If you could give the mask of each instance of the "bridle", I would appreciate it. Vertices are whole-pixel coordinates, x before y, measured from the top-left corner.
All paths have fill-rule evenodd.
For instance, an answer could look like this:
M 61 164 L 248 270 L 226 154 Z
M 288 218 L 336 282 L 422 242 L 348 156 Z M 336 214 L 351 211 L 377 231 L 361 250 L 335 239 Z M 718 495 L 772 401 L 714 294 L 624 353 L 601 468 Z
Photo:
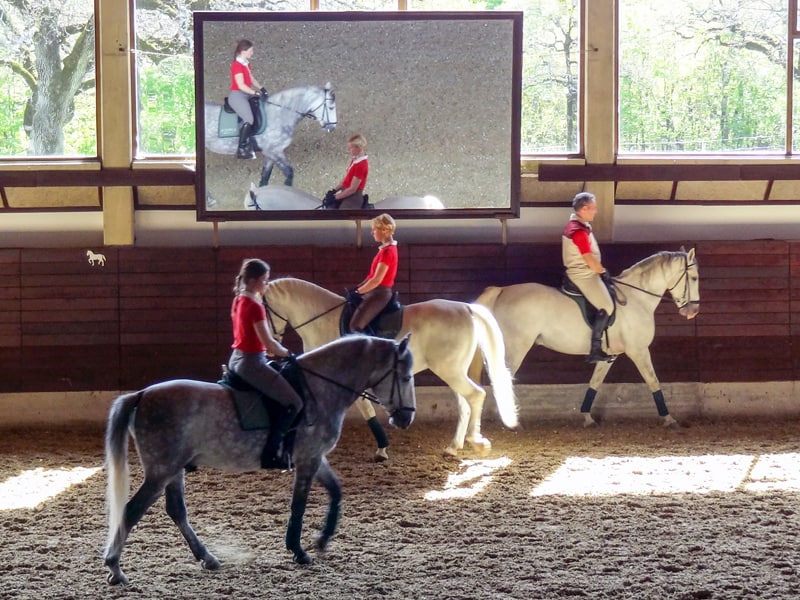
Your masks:
M 402 395 L 400 389 L 401 378 L 400 369 L 401 361 L 399 344 L 393 342 L 394 348 L 393 365 L 384 373 L 375 380 L 367 383 L 366 388 L 373 388 L 381 383 L 392 375 L 391 390 L 389 399 L 390 405 L 396 396 L 398 406 L 394 412 L 407 412 L 414 413 L 416 408 L 402 405 Z M 332 378 L 307 368 L 303 367 L 298 364 L 297 368 L 303 372 L 333 384 L 340 388 L 366 399 L 376 404 L 380 404 L 380 399 L 375 395 L 365 389 L 361 392 Z M 409 353 L 406 348 L 405 353 Z
M 667 288 L 674 302 L 679 310 L 693 304 L 699 306 L 700 300 L 691 300 L 691 292 L 688 274 L 689 269 L 697 265 L 696 261 L 689 263 L 688 258 L 688 254 L 683 254 L 684 266 L 681 274 L 673 285 Z M 614 284 L 620 284 L 660 299 L 664 302 L 663 291 L 660 295 L 650 291 L 617 279 L 613 278 Z M 679 299 L 674 292 L 683 280 L 684 286 L 683 293 Z
M 267 99 L 263 102 L 286 110 L 290 110 L 298 114 L 302 118 L 307 118 L 313 120 L 318 120 L 323 126 L 336 125 L 337 121 L 330 120 L 330 111 L 329 104 L 335 104 L 335 94 L 331 88 L 325 87 L 322 101 L 314 107 L 304 112 L 299 111 L 290 106 L 279 104 Z M 315 113 L 322 107 L 322 115 L 319 119 Z

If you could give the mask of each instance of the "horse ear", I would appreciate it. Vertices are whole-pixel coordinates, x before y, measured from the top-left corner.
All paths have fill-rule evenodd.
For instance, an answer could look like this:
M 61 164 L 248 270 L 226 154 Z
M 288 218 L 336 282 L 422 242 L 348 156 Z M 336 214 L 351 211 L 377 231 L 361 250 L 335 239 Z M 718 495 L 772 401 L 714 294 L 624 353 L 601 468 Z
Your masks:
M 687 258 L 689 262 L 694 262 L 695 260 L 695 248 L 692 248 L 689 252 Z

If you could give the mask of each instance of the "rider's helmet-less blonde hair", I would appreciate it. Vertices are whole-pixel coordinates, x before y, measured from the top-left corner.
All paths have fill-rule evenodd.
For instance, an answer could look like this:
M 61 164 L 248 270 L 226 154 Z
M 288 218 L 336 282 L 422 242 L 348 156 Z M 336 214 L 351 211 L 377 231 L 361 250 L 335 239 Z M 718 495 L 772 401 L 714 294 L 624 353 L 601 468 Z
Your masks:
M 384 213 L 372 219 L 372 227 L 378 229 L 378 228 L 388 230 L 393 233 L 396 228 L 396 224 L 394 219 L 387 213 Z
M 357 134 L 352 136 L 348 140 L 348 144 L 353 145 L 361 149 L 361 150 L 365 150 L 367 145 L 367 141 L 365 137 L 361 134 Z

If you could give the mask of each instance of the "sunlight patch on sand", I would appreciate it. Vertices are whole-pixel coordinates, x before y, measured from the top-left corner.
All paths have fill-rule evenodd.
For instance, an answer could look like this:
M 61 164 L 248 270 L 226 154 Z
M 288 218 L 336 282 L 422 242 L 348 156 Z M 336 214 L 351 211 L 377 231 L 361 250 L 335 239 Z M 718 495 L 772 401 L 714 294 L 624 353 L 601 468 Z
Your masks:
M 62 469 L 54 470 L 39 468 L 22 472 L 21 474 L 10 478 L 0 484 L 0 510 L 7 510 L 29 508 L 33 508 L 65 491 L 70 487 L 84 481 L 100 471 L 101 467 L 91 468 L 78 467 L 70 469 Z
M 482 459 L 470 460 L 462 460 L 457 471 L 449 475 L 443 490 L 433 490 L 426 493 L 424 499 L 430 501 L 452 499 L 460 499 L 473 497 L 488 486 L 494 478 L 494 474 L 497 470 L 508 467 L 512 461 L 505 456 L 497 459 L 487 460 Z
M 574 496 L 593 496 L 623 494 L 647 495 L 652 494 L 725 492 L 737 490 L 751 491 L 800 490 L 800 476 L 795 469 L 800 453 L 786 454 L 742 455 L 663 456 L 659 457 L 613 456 L 602 458 L 570 457 L 553 473 L 531 491 L 531 496 L 563 495 Z

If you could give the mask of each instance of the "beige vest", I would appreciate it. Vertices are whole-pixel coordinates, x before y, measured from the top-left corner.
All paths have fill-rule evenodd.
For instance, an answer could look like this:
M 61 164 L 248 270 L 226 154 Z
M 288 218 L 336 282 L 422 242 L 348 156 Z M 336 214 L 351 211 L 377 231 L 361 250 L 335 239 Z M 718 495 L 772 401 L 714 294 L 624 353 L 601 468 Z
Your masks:
M 562 235 L 562 260 L 568 275 L 571 280 L 590 278 L 596 275 L 589 267 L 583 258 L 577 245 L 568 237 Z M 602 264 L 600 249 L 593 234 L 590 229 L 589 236 L 591 254 Z M 575 220 L 574 213 L 570 220 Z

